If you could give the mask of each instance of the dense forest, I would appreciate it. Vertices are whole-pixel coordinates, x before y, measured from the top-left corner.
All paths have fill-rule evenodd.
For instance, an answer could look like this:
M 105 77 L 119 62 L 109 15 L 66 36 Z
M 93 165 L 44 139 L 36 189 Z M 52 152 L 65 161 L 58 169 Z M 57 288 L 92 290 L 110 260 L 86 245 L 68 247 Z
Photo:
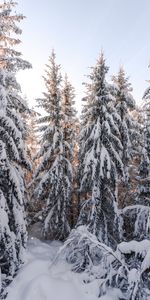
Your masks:
M 72 272 L 85 274 L 83 283 L 87 284 L 94 280 L 99 280 L 99 297 L 106 294 L 108 288 L 116 288 L 120 290 L 122 295 L 119 299 L 150 299 L 150 86 L 143 93 L 142 103 L 139 107 L 132 95 L 132 85 L 122 65 L 109 83 L 107 79 L 109 69 L 104 53 L 101 52 L 95 64 L 91 69 L 84 84 L 86 92 L 82 102 L 82 112 L 79 119 L 75 106 L 76 94 L 75 90 L 67 75 L 63 78 L 61 74 L 61 66 L 57 64 L 55 51 L 50 49 L 50 55 L 45 69 L 43 98 L 36 99 L 36 107 L 30 108 L 30 99 L 23 99 L 21 89 L 16 77 L 19 71 L 33 66 L 22 58 L 22 54 L 16 50 L 16 46 L 21 42 L 18 36 L 22 34 L 18 24 L 25 16 L 15 13 L 16 4 L 11 0 L 0 3 L 0 156 L 0 281 L 1 299 L 7 298 L 7 289 L 24 263 L 24 256 L 26 251 L 28 235 L 33 235 L 42 240 L 57 240 L 64 243 L 57 256 L 57 261 L 63 258 L 71 266 Z

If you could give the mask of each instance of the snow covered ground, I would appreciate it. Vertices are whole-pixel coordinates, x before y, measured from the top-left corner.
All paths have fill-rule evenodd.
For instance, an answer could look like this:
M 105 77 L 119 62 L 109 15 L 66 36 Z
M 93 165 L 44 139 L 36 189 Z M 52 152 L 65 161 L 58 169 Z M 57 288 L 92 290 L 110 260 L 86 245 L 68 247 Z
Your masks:
M 28 249 L 26 257 L 26 262 L 19 272 L 19 273 L 10 286 L 8 290 L 9 292 L 7 300 L 69 300 L 94 300 L 98 299 L 105 300 L 109 300 L 118 299 L 116 291 L 114 291 L 114 297 L 112 291 L 110 297 L 108 291 L 108 296 L 104 296 L 100 298 L 97 297 L 96 292 L 98 287 L 94 286 L 90 286 L 86 287 L 86 285 L 81 283 L 79 279 L 79 275 L 72 273 L 69 266 L 62 262 L 58 265 L 53 264 L 52 262 L 56 256 L 58 250 L 61 244 L 56 242 L 49 244 L 44 243 L 35 238 L 30 238 L 28 245 Z

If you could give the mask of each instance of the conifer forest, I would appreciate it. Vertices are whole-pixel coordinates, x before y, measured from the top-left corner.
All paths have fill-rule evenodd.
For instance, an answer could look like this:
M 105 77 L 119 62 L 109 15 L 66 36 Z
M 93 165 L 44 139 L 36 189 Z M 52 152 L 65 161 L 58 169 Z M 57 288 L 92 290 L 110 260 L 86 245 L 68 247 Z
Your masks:
M 18 12 L 17 4 L 12 0 L 2 0 L 0 4 L 0 299 L 17 300 L 94 300 L 98 299 L 107 300 L 150 300 L 150 82 L 147 89 L 143 91 L 143 96 L 140 106 L 133 96 L 132 83 L 122 64 L 117 72 L 108 81 L 109 67 L 104 53 L 101 49 L 94 66 L 90 67 L 84 83 L 85 95 L 82 99 L 82 109 L 80 117 L 77 111 L 76 100 L 76 93 L 73 83 L 69 78 L 68 74 L 62 75 L 62 67 L 57 61 L 57 54 L 54 49 L 49 49 L 49 57 L 45 57 L 46 64 L 43 68 L 44 89 L 42 95 L 36 100 L 36 105 L 31 109 L 30 100 L 23 96 L 17 75 L 19 71 L 32 68 L 32 62 L 25 61 L 16 47 L 21 43 L 21 22 L 25 17 Z

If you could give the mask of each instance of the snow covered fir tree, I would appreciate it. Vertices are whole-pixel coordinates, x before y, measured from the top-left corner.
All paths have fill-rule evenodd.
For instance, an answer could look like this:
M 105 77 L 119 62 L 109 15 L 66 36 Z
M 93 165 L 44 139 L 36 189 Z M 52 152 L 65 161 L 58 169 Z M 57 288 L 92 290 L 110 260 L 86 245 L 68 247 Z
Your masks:
M 149 87 L 145 92 L 143 97 L 143 101 L 141 109 L 142 113 L 143 121 L 142 127 L 141 142 L 141 148 L 139 164 L 137 172 L 138 176 L 138 180 L 137 191 L 135 195 L 135 201 L 134 206 L 129 208 L 125 208 L 126 212 L 126 214 L 131 215 L 130 217 L 132 221 L 129 222 L 131 223 L 134 228 L 134 238 L 140 240 L 143 238 L 148 238 L 150 234 L 149 217 L 150 219 L 150 171 L 149 148 L 149 134 L 150 128 L 149 124 L 150 116 L 150 102 Z
M 146 151 L 147 157 L 146 159 L 148 163 L 148 160 L 150 160 L 150 88 L 147 88 L 144 94 L 143 98 L 143 102 L 144 102 L 142 107 L 144 114 L 144 147 Z M 147 175 L 145 172 L 145 175 L 149 176 L 148 172 Z
M 135 100 L 134 100 L 132 95 L 131 94 L 132 89 L 128 79 L 129 78 L 125 76 L 125 72 L 122 66 L 119 70 L 119 71 L 117 76 L 113 76 L 112 79 L 115 85 L 116 93 L 115 97 L 116 101 L 115 106 L 118 113 L 121 119 L 120 125 L 119 127 L 120 135 L 122 146 L 123 148 L 121 157 L 124 167 L 124 178 L 123 180 L 127 185 L 129 181 L 129 175 L 128 168 L 132 153 L 132 138 L 131 133 L 133 126 L 131 117 L 129 113 L 129 111 L 133 109 L 135 106 Z
M 61 81 L 60 66 L 56 64 L 54 50 L 49 59 L 49 64 L 47 67 L 47 77 L 44 78 L 47 90 L 44 94 L 44 99 L 38 99 L 39 106 L 45 110 L 46 114 L 45 116 L 39 119 L 39 123 L 43 125 L 38 129 L 41 131 L 41 148 L 35 158 L 41 158 L 41 162 L 36 171 L 34 176 L 37 182 L 37 186 L 36 191 L 37 197 L 45 202 L 45 206 L 43 214 L 44 218 L 44 236 L 51 239 L 57 239 L 62 240 L 67 237 L 70 231 L 70 225 L 69 221 L 71 204 L 72 191 L 73 173 L 72 165 L 73 149 L 73 130 L 72 126 L 75 114 L 73 107 L 73 99 L 74 97 L 72 88 L 66 77 L 65 81 L 65 85 L 61 93 Z M 62 102 L 63 104 L 63 110 L 62 107 Z
M 1 284 L 1 298 L 5 293 L 4 288 L 12 279 L 23 262 L 24 260 L 24 252 L 26 247 L 27 235 L 24 208 L 24 194 L 25 190 L 23 169 L 26 168 L 30 169 L 30 164 L 27 159 L 24 141 L 25 130 L 23 121 L 21 117 L 21 113 L 28 109 L 20 95 L 20 87 L 16 79 L 16 74 L 19 70 L 32 67 L 29 63 L 21 58 L 21 53 L 17 52 L 14 48 L 21 41 L 13 36 L 16 34 L 21 34 L 21 31 L 17 25 L 24 17 L 20 14 L 13 13 L 15 5 L 14 1 L 4 1 L 0 6 L 0 28 L 1 32 L 0 49 L 0 266 L 2 283 Z
M 67 153 L 66 151 L 66 156 L 72 164 L 73 172 L 72 192 L 70 204 L 70 226 L 74 226 L 76 216 L 75 215 L 77 210 L 77 206 L 78 204 L 75 197 L 74 197 L 73 193 L 75 194 L 76 175 L 75 177 L 76 170 L 76 161 L 75 163 L 76 157 L 76 152 L 75 148 L 77 144 L 77 130 L 78 124 L 77 115 L 76 117 L 77 112 L 75 108 L 75 90 L 72 85 L 69 81 L 67 74 L 65 74 L 63 85 L 61 91 L 61 98 L 62 98 L 61 102 L 62 120 L 61 122 L 63 130 L 63 138 L 65 142 L 69 145 L 71 152 Z
M 110 92 L 109 85 L 106 81 L 106 75 L 108 71 L 108 68 L 105 63 L 103 52 L 99 58 L 89 77 L 91 82 L 86 85 L 87 89 L 87 96 L 84 100 L 86 104 L 83 114 L 83 127 L 80 136 L 80 179 L 81 181 L 80 186 L 81 198 L 86 194 L 88 194 L 87 198 L 84 203 L 80 211 L 79 224 L 86 223 L 90 231 L 98 237 L 98 240 L 107 244 L 116 244 L 116 239 L 115 225 L 117 210 L 117 198 L 116 189 L 118 174 L 122 174 L 123 170 L 123 165 L 119 154 L 122 150 L 122 145 L 120 141 L 119 130 L 115 121 L 120 116 L 117 116 L 117 111 L 111 114 L 114 103 L 114 99 Z M 110 222 L 109 223 L 110 217 L 114 225 L 109 226 Z
M 143 141 L 143 152 L 141 160 L 140 169 L 140 174 L 142 177 L 144 181 L 143 188 L 142 187 L 141 192 L 143 191 L 144 194 L 148 196 L 149 199 L 150 195 L 150 88 L 147 88 L 145 92 L 143 98 L 143 102 L 144 102 L 142 107 L 144 115 L 144 121 L 143 128 L 144 126 Z
M 23 117 L 26 129 L 26 134 L 25 143 L 27 151 L 27 154 L 32 165 L 32 170 L 25 170 L 25 177 L 26 195 L 25 193 L 26 199 L 26 208 L 27 224 L 28 228 L 30 224 L 35 222 L 36 214 L 38 217 L 38 213 L 41 209 L 41 205 L 38 200 L 34 198 L 34 191 L 35 187 L 32 183 L 33 173 L 34 175 L 35 170 L 39 164 L 39 160 L 34 161 L 34 158 L 36 154 L 40 147 L 38 137 L 38 127 L 37 120 L 40 114 L 36 112 L 33 107 L 29 110 L 30 111 L 23 114 Z
M 124 205 L 124 209 L 122 210 L 123 214 L 124 239 L 127 240 L 133 239 L 140 240 L 144 239 L 149 238 L 150 232 L 149 220 L 150 216 L 150 193 L 149 186 L 150 188 L 149 167 L 150 167 L 148 154 L 147 147 L 146 137 L 148 116 L 147 115 L 147 110 L 146 108 L 148 103 L 148 99 L 145 101 L 143 98 L 143 103 L 140 110 L 141 110 L 140 132 L 138 140 L 137 145 L 139 144 L 139 148 L 136 154 L 132 155 L 133 172 L 131 178 L 131 183 L 134 182 L 133 187 L 131 185 L 130 190 L 131 200 L 128 192 L 128 206 L 125 205 L 127 201 L 125 201 Z

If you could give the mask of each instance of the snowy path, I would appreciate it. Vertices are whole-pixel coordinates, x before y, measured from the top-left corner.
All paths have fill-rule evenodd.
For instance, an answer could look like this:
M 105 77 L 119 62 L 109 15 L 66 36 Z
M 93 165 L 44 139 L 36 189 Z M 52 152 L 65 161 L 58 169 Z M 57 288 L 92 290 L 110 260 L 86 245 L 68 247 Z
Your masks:
M 81 288 L 74 274 L 63 265 L 55 268 L 50 269 L 50 263 L 54 258 L 59 248 L 59 243 L 53 243 L 49 245 L 41 242 L 36 239 L 31 239 L 29 242 L 29 246 L 27 254 L 26 263 L 22 268 L 17 276 L 12 283 L 9 288 L 9 294 L 6 300 L 71 300 L 95 300 L 98 298 L 93 295 L 85 293 L 84 289 Z

